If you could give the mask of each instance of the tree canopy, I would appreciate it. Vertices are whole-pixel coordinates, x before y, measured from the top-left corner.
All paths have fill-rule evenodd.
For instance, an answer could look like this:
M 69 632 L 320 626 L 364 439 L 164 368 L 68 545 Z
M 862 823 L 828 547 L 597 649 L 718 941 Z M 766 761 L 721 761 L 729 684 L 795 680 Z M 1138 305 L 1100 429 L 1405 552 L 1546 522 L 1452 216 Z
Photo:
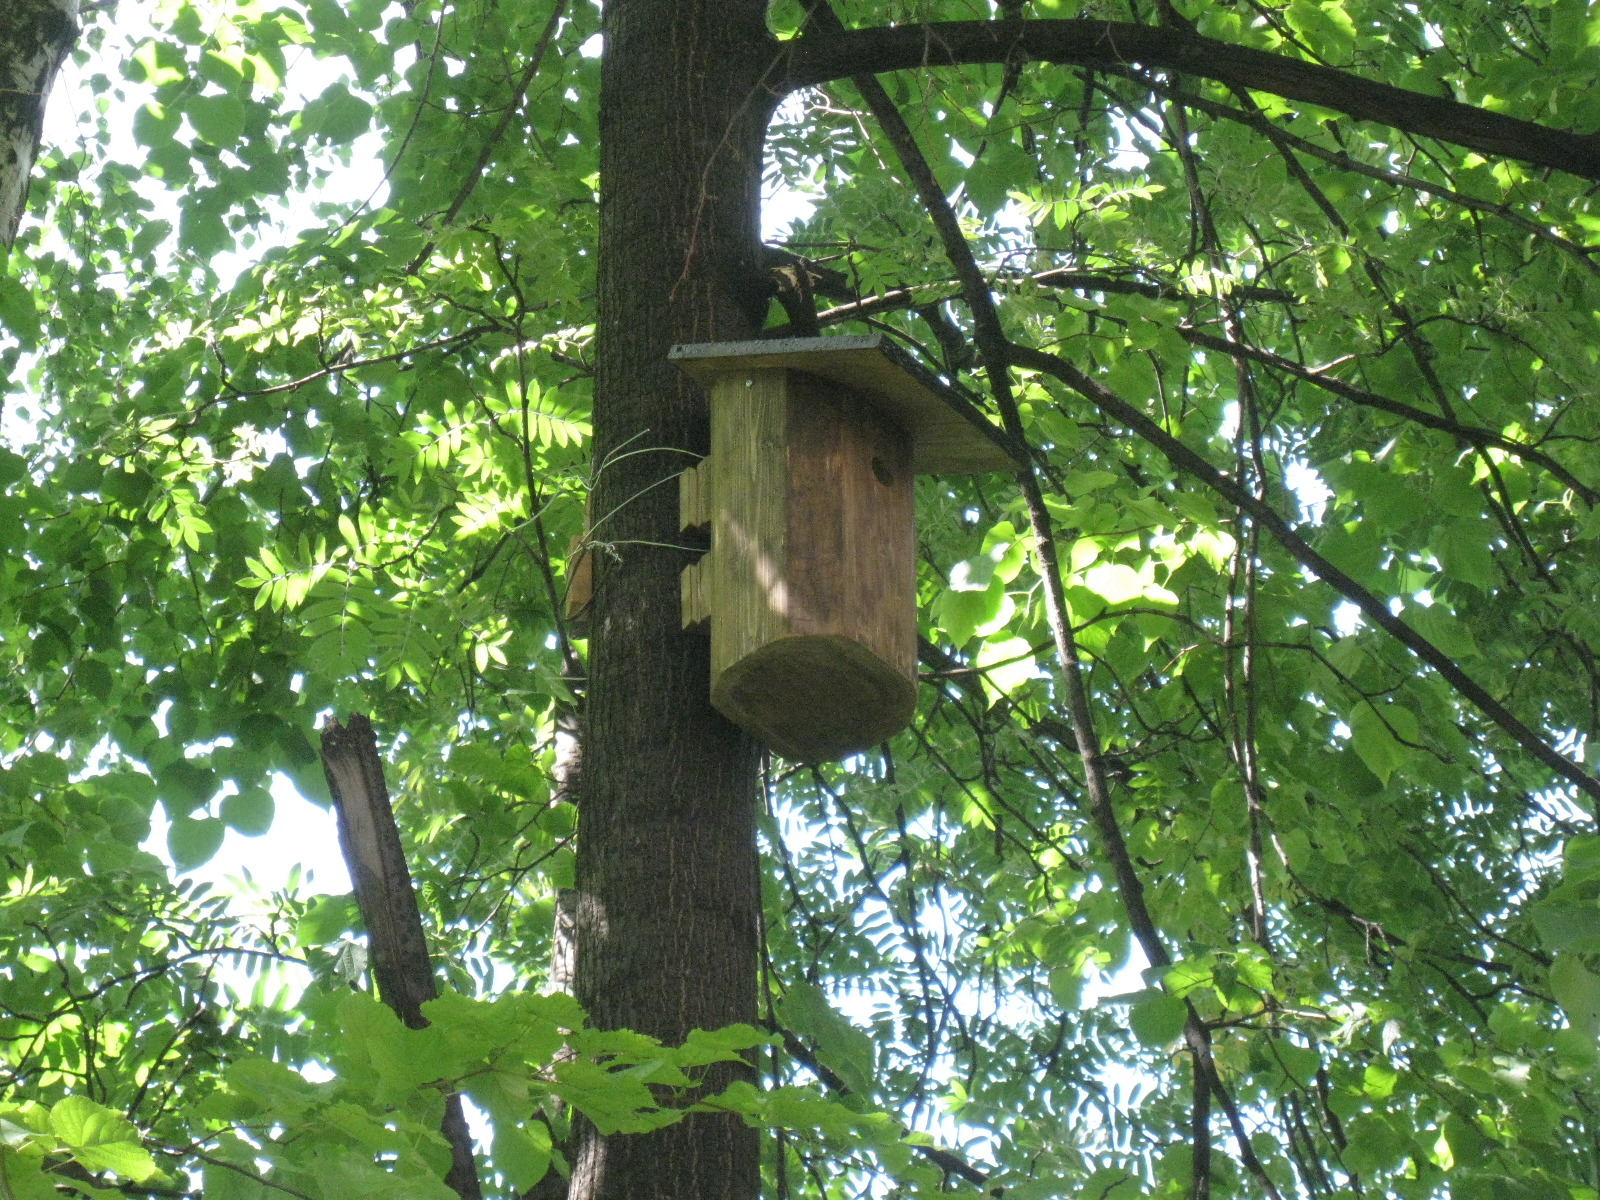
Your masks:
M 571 1167 L 573 1124 L 628 1139 L 706 1112 L 759 1129 L 762 1196 L 1311 1197 L 1596 1200 L 1600 1186 L 1600 843 L 1593 739 L 1600 731 L 1600 198 L 1600 8 L 1582 0 L 1040 0 L 768 6 L 754 69 L 698 83 L 729 115 L 709 140 L 762 145 L 744 178 L 801 213 L 765 243 L 728 247 L 730 287 L 766 336 L 883 331 L 1024 448 L 1022 473 L 919 481 L 920 706 L 910 730 L 841 764 L 760 759 L 757 1004 L 750 1021 L 667 1040 L 589 1020 L 550 963 L 587 811 L 558 758 L 586 713 L 590 662 L 618 630 L 567 605 L 580 560 L 617 578 L 662 548 L 627 526 L 645 451 L 674 444 L 662 423 L 596 437 L 595 373 L 656 343 L 595 342 L 599 298 L 634 286 L 678 304 L 677 278 L 599 279 L 601 11 L 586 0 L 162 0 L 152 14 L 89 4 L 43 142 L 0 286 L 0 535 L 0 1197 L 202 1194 L 209 1200 L 453 1197 L 440 1115 L 456 1091 L 478 1111 L 483 1195 L 552 1195 Z M 354 899 L 281 892 L 254 908 L 185 880 L 234 831 L 273 835 L 275 773 L 327 804 L 317 730 L 353 711 L 372 718 L 441 991 L 412 1029 L 375 998 Z M 690 116 L 628 110 L 639 140 L 671 143 Z M 708 829 L 704 873 L 749 871 Z M 605 21 L 648 21 L 655 0 L 614 0 Z M 144 848 L 159 805 L 174 869 Z

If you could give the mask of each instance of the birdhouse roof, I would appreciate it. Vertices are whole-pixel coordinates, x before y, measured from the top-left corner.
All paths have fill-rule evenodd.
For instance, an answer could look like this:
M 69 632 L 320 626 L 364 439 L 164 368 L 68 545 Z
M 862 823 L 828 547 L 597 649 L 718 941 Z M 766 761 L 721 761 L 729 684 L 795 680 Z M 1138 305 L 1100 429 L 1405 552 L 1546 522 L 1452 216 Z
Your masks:
M 843 385 L 904 429 L 912 439 L 912 466 L 919 473 L 972 473 L 1015 469 L 1018 465 L 1005 432 L 985 419 L 973 404 L 878 333 L 863 335 L 674 345 L 668 358 L 703 385 L 709 386 L 718 377 L 743 371 L 789 369 Z

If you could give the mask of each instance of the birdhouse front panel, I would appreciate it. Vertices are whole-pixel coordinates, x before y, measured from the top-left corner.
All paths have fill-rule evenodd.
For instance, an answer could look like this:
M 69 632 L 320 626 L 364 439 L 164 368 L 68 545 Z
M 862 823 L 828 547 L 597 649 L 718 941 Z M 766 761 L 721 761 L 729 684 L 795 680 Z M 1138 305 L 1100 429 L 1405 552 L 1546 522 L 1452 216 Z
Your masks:
M 796 372 L 775 369 L 732 373 L 712 383 L 712 453 L 697 470 L 694 486 L 708 495 L 712 549 L 695 569 L 709 602 L 713 706 L 789 758 L 824 762 L 867 747 L 903 728 L 915 706 L 915 549 L 909 440 L 903 431 L 854 396 Z
M 788 565 L 792 633 L 851 637 L 906 675 L 916 669 L 914 477 L 911 470 L 909 437 L 855 394 L 796 372 L 789 372 L 786 450 Z

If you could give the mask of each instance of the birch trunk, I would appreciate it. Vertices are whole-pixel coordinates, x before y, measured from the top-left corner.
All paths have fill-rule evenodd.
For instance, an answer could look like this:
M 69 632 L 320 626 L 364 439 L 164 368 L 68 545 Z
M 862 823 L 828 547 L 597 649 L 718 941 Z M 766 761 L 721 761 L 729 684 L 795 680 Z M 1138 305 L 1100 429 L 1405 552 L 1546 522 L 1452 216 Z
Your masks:
M 79 0 L 5 0 L 0 5 L 0 248 L 11 249 L 25 209 L 31 173 L 41 138 L 46 101 L 59 69 L 79 36 Z

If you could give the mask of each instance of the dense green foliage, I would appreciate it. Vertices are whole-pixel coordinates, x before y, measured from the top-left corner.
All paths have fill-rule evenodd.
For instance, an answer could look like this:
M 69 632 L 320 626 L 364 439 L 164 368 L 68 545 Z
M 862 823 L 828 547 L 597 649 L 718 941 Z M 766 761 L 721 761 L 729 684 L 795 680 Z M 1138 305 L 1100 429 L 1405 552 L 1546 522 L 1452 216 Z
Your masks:
M 93 14 L 79 56 L 77 141 L 47 147 L 0 293 L 10 448 L 0 450 L 0 1195 L 54 1196 L 38 1168 L 68 1158 L 131 1191 L 203 1187 L 207 1199 L 443 1195 L 440 1081 L 457 1081 L 491 1120 L 490 1191 L 526 1188 L 546 1168 L 562 1099 L 618 1130 L 674 1119 L 673 1088 L 758 1036 L 738 1029 L 672 1050 L 593 1030 L 545 985 L 556 889 L 570 884 L 575 809 L 552 795 L 553 719 L 582 698 L 583 632 L 562 619 L 570 540 L 584 527 L 596 205 L 594 10 L 474 0 L 163 3 L 150 38 Z M 1205 1021 L 1257 1173 L 1217 1107 L 1211 1193 L 1589 1200 L 1600 1181 L 1600 848 L 1589 799 L 1171 455 L 1045 375 L 1018 371 L 1128 851 L 1176 967 L 1139 976 L 1122 889 L 1090 824 L 1020 501 L 1011 479 L 925 480 L 919 494 L 926 679 L 916 726 L 877 753 L 818 771 L 771 763 L 764 833 L 768 1015 L 800 1041 L 759 1051 L 768 1087 L 722 1098 L 769 1129 L 769 1194 L 856 1196 L 870 1172 L 909 1192 L 976 1189 L 900 1144 L 901 1125 L 960 1152 L 1014 1197 L 1189 1196 L 1196 1158 L 1184 998 Z M 1249 491 L 1563 755 L 1580 763 L 1600 721 L 1600 404 L 1600 205 L 1586 183 L 1184 76 L 1031 64 L 885 77 L 994 280 L 1008 337 L 1073 360 Z M 452 989 L 411 1032 L 363 995 L 350 904 L 283 894 L 254 916 L 178 881 L 141 846 L 159 802 L 180 870 L 272 824 L 271 773 L 321 795 L 314 726 L 326 712 L 367 711 L 392 744 L 391 780 L 432 943 Z M 1600 128 L 1600 13 L 1581 0 L 1187 2 L 1199 32 L 1568 129 Z M 769 178 L 817 201 L 785 242 L 826 269 L 823 308 L 910 287 L 902 300 L 823 316 L 841 330 L 887 329 L 983 400 L 958 289 L 928 218 L 851 86 L 792 96 L 771 128 Z M 841 9 L 846 24 L 991 16 L 943 1 Z M 319 203 L 318 182 L 377 152 L 366 203 Z M 1083 15 L 1154 21 L 1138 0 L 1094 0 Z M 1079 16 L 1072 0 L 1039 0 L 1038 17 Z M 772 28 L 791 36 L 801 9 L 783 0 Z

